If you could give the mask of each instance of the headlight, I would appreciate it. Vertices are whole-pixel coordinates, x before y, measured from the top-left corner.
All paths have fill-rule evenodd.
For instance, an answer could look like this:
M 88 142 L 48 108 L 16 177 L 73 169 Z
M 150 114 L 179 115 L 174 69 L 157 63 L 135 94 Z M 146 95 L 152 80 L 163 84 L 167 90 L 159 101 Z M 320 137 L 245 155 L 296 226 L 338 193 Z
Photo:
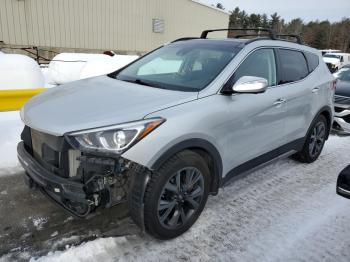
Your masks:
M 154 119 L 145 120 L 112 126 L 98 128 L 65 134 L 65 136 L 69 143 L 75 148 L 84 152 L 98 152 L 110 154 L 120 154 L 124 152 L 129 148 L 147 135 L 163 123 L 166 119 L 158 118 L 152 118 Z

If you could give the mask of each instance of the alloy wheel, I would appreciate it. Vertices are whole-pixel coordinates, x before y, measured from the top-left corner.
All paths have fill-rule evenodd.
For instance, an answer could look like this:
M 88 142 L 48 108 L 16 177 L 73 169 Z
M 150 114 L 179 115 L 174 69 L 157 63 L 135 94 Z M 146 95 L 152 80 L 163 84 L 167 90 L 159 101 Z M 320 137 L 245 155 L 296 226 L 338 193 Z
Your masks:
M 325 141 L 326 130 L 325 123 L 323 122 L 318 122 L 312 131 L 309 144 L 309 153 L 312 158 L 313 158 L 318 155 L 321 151 L 324 143 Z
M 183 226 L 193 217 L 199 207 L 203 197 L 204 191 L 204 178 L 201 172 L 197 168 L 191 167 L 186 167 L 176 172 L 167 182 L 163 188 L 158 203 L 158 220 L 165 228 L 174 229 Z

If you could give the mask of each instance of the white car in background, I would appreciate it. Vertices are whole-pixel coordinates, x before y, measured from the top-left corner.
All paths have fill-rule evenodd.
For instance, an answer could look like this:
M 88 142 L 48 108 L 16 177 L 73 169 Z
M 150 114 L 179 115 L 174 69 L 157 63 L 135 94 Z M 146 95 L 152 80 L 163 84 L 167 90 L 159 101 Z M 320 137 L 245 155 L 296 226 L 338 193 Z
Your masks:
M 350 64 L 350 54 L 348 53 L 327 53 L 323 55 L 323 59 L 324 61 L 327 65 L 329 69 L 332 73 L 336 72 L 336 71 L 346 65 Z

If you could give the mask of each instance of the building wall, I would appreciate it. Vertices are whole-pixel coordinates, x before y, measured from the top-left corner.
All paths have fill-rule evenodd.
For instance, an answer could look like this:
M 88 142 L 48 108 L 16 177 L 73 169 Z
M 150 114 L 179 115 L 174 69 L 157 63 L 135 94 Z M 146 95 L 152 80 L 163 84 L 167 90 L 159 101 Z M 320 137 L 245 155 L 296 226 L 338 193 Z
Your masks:
M 34 45 L 32 46 L 78 49 L 113 50 L 128 52 L 146 52 L 164 43 L 181 37 L 194 36 L 199 36 L 202 30 L 210 28 L 227 28 L 230 15 L 224 12 L 198 3 L 190 0 L 0 0 L 0 38 L 5 44 L 16 45 Z M 163 33 L 152 33 L 152 19 L 160 19 L 164 20 L 165 29 Z

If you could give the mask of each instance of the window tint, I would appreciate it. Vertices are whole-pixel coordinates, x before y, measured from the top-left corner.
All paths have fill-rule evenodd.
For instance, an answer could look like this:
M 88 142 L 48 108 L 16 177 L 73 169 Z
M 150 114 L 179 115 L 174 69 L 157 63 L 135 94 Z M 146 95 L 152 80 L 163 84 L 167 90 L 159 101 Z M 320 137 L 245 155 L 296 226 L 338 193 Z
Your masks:
M 319 57 L 316 55 L 309 53 L 305 52 L 307 53 L 304 53 L 306 57 L 308 63 L 309 69 L 310 74 L 312 72 L 316 69 L 319 64 Z
M 245 60 L 239 67 L 236 71 L 234 75 L 234 83 L 238 80 L 243 76 L 253 76 L 260 77 L 264 78 L 268 80 L 269 86 L 273 86 L 276 85 L 276 66 L 274 53 L 272 49 L 261 49 L 254 52 L 250 55 Z
M 279 84 L 283 84 L 298 81 L 304 78 L 309 74 L 307 64 L 304 56 L 301 52 L 297 51 L 281 49 L 279 49 L 279 58 L 281 70 L 281 78 Z

